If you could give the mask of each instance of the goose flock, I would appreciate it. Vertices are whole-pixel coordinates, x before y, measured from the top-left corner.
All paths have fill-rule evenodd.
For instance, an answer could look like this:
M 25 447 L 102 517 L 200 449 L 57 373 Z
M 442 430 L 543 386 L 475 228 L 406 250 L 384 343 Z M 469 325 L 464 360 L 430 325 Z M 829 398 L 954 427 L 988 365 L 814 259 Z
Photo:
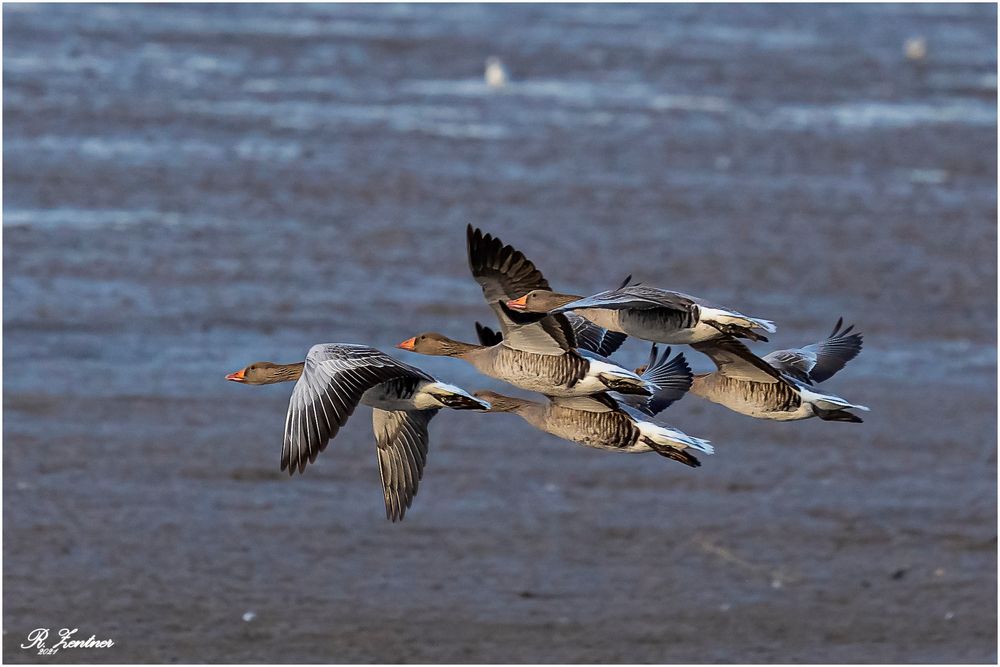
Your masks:
M 462 342 L 436 332 L 419 333 L 396 346 L 415 353 L 460 358 L 485 375 L 545 396 L 544 400 L 530 400 L 488 391 L 468 392 L 366 345 L 328 342 L 311 347 L 304 361 L 288 364 L 257 362 L 226 376 L 227 380 L 251 385 L 295 381 L 286 416 L 280 469 L 302 473 L 336 434 L 360 403 L 371 407 L 387 519 L 401 521 L 416 495 L 428 454 L 428 424 L 441 408 L 515 414 L 542 431 L 590 447 L 627 453 L 653 452 L 692 467 L 701 466 L 694 452 L 713 454 L 710 441 L 689 435 L 657 418 L 658 414 L 689 392 L 753 418 L 786 421 L 816 417 L 828 421 L 863 422 L 853 411 L 869 409 L 816 389 L 815 385 L 830 378 L 861 352 L 862 335 L 839 319 L 828 338 L 798 349 L 777 350 L 759 358 L 740 339 L 765 343 L 775 324 L 683 293 L 632 283 L 630 275 L 618 288 L 589 296 L 557 293 L 523 252 L 470 225 L 466 230 L 469 267 L 498 321 L 499 331 L 475 322 L 477 343 Z M 629 336 L 653 343 L 647 365 L 631 371 L 608 359 Z M 715 363 L 715 372 L 693 375 L 682 352 L 671 357 L 671 347 L 660 352 L 658 345 L 689 345 Z

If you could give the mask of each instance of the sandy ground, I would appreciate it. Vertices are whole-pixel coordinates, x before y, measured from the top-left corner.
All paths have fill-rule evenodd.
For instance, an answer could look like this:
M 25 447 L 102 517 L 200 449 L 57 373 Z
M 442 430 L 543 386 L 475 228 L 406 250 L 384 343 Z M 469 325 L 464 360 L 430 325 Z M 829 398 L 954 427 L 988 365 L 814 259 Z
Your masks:
M 8 662 L 677 662 L 995 662 L 997 658 L 996 351 L 996 9 L 990 6 L 714 7 L 71 7 L 6 6 L 4 12 L 3 659 Z M 665 413 L 666 420 L 717 445 L 696 471 L 657 457 L 613 455 L 558 441 L 507 415 L 441 414 L 431 426 L 433 448 L 420 492 L 404 523 L 385 522 L 367 409 L 362 408 L 306 475 L 290 479 L 277 471 L 288 386 L 241 387 L 221 376 L 255 360 L 294 361 L 317 341 L 354 341 L 385 348 L 424 329 L 470 339 L 473 320 L 491 321 L 464 260 L 464 225 L 471 220 L 524 250 L 557 288 L 587 292 L 612 286 L 628 273 L 778 321 L 771 349 L 817 341 L 841 314 L 866 333 L 864 352 L 826 388 L 872 408 L 864 424 L 755 422 L 689 396 Z M 19 647 L 38 626 L 114 639 L 115 647 L 42 656 Z M 459 362 L 400 353 L 399 357 L 470 389 L 501 387 Z M 494 92 L 481 83 L 482 60 L 504 56 L 514 83 Z M 908 62 L 901 45 L 916 34 L 928 38 L 927 60 Z M 619 357 L 627 365 L 643 361 L 646 346 L 631 340 Z M 687 352 L 695 370 L 708 370 L 707 358 Z

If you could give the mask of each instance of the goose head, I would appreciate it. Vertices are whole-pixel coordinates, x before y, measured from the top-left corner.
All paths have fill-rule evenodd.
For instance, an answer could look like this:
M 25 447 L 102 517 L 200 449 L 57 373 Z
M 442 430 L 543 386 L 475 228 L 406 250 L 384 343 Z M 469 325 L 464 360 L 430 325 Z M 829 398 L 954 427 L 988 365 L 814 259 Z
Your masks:
M 580 299 L 581 296 L 558 293 L 546 290 L 533 290 L 519 298 L 510 300 L 506 302 L 507 307 L 513 310 L 536 313 L 545 313 Z
M 301 374 L 303 366 L 302 362 L 286 365 L 263 361 L 251 364 L 242 369 L 225 376 L 225 380 L 248 384 L 269 384 L 297 380 Z
M 439 333 L 433 332 L 426 332 L 403 341 L 396 345 L 397 348 L 422 354 L 437 356 L 457 356 L 479 347 L 451 339 Z

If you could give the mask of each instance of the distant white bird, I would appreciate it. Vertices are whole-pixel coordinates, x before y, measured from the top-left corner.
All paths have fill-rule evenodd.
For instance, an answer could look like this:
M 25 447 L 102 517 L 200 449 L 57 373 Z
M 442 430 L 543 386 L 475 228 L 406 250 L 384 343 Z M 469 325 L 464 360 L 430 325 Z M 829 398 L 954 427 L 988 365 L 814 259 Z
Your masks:
M 913 61 L 920 61 L 926 58 L 927 54 L 927 42 L 925 38 L 921 37 L 911 37 L 904 42 L 904 54 L 907 59 Z
M 500 88 L 505 86 L 508 81 L 508 75 L 505 67 L 502 61 L 497 56 L 491 56 L 486 59 L 486 64 L 484 76 L 486 84 L 493 88 Z

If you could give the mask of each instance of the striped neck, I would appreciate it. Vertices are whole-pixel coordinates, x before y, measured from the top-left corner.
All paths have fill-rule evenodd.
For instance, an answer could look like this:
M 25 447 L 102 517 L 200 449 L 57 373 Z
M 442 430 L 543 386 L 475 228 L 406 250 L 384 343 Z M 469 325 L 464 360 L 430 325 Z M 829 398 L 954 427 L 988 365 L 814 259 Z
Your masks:
M 248 370 L 245 375 L 247 384 L 268 384 L 295 381 L 299 379 L 303 371 L 304 366 L 304 362 L 297 362 L 290 364 L 261 364 L 252 370 Z

